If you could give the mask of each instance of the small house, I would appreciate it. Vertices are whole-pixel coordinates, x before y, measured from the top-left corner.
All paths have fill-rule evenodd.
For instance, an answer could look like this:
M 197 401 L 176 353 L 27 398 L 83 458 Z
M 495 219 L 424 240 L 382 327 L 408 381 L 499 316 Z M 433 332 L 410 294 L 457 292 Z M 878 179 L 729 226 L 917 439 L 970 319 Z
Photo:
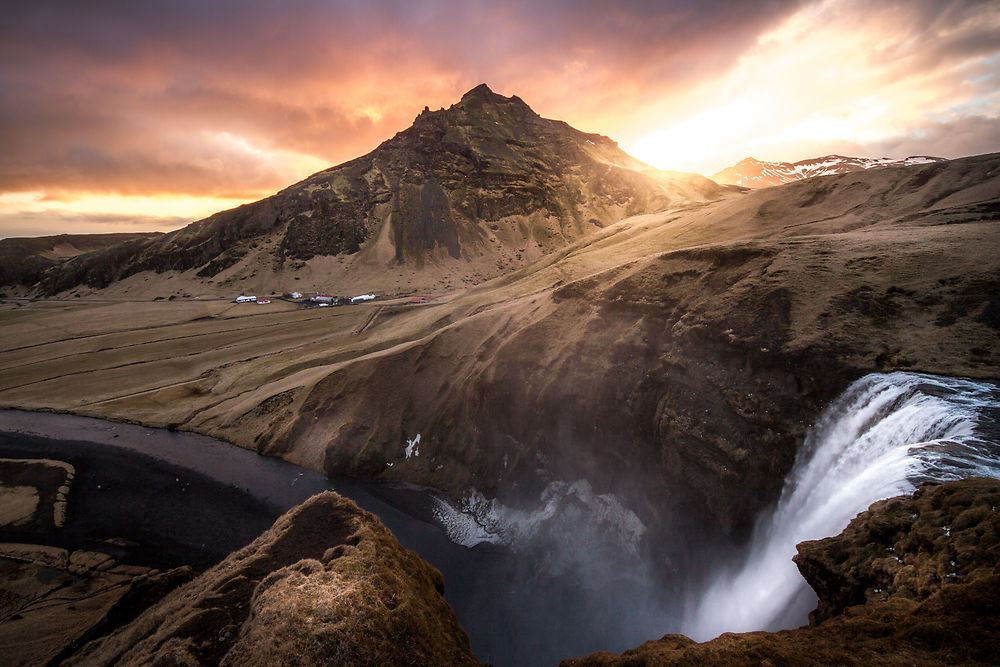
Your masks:
M 256 302 L 258 297 L 251 295 L 241 295 L 236 298 L 236 303 Z

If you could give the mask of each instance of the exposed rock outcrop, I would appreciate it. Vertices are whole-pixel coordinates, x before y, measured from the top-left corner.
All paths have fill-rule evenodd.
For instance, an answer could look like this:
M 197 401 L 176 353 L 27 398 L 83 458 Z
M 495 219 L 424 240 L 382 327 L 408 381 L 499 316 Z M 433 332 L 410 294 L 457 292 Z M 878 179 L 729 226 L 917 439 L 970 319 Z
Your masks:
M 327 491 L 288 512 L 257 540 L 179 589 L 114 634 L 91 643 L 69 659 L 67 664 L 259 664 L 361 664 L 476 665 L 467 637 L 442 596 L 443 581 L 439 572 L 413 553 L 402 548 L 376 517 L 336 494 Z
M 669 635 L 619 655 L 604 653 L 564 661 L 563 666 L 711 664 L 726 665 L 788 664 L 909 665 L 996 663 L 995 647 L 1000 645 L 1000 480 L 971 479 L 922 486 L 913 496 L 878 501 L 856 518 L 839 536 L 800 544 L 795 559 L 802 573 L 821 599 L 808 627 L 772 633 L 724 634 L 715 640 L 699 644 L 682 635 Z

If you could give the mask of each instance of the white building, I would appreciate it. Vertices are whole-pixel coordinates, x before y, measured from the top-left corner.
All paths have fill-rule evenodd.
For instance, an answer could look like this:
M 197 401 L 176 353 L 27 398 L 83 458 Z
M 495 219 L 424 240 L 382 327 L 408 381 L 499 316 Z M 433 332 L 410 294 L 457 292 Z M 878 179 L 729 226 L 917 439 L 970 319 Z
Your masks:
M 247 295 L 241 295 L 236 298 L 236 303 L 257 302 L 257 296 Z

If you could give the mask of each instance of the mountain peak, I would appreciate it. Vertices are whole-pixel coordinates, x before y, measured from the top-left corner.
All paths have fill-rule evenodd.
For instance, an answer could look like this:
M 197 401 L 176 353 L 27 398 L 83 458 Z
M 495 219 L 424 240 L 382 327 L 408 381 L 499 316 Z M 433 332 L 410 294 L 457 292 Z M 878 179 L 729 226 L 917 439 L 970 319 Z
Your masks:
M 482 83 L 465 93 L 457 105 L 454 106 L 461 108 L 477 108 L 485 105 L 510 106 L 530 110 L 530 107 L 520 98 L 516 96 L 507 97 L 493 91 L 486 83 Z
M 768 187 L 819 176 L 838 174 L 869 169 L 910 166 L 940 162 L 943 158 L 924 156 L 912 156 L 904 159 L 851 157 L 833 154 L 793 162 L 764 162 L 750 157 L 715 174 L 711 178 L 719 183 L 736 185 L 752 188 Z
M 507 99 L 491 90 L 486 83 L 482 83 L 471 89 L 462 96 L 461 101 L 465 101 L 468 99 L 495 100 L 496 98 Z

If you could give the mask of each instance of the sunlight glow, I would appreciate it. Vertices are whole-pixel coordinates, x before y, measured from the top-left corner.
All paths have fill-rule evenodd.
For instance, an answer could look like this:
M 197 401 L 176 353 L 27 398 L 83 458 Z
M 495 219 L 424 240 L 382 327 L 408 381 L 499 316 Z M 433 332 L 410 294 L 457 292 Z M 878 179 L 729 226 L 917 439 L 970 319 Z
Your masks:
M 162 195 L 130 196 L 91 194 L 81 194 L 68 199 L 51 199 L 41 192 L 9 193 L 0 195 L 0 210 L 17 210 L 21 212 L 42 212 L 75 213 L 94 211 L 109 215 L 133 216 L 180 217 L 195 220 L 221 210 L 238 206 L 254 199 L 236 199 L 220 197 L 193 197 Z
M 624 149 L 660 169 L 690 170 L 709 175 L 750 155 L 767 160 L 795 160 L 841 151 L 865 157 L 865 150 L 885 140 L 915 133 L 947 112 L 956 117 L 956 87 L 963 87 L 964 109 L 993 118 L 1000 116 L 1000 102 L 996 95 L 971 88 L 961 72 L 989 69 L 990 58 L 974 57 L 960 59 L 934 76 L 914 74 L 909 68 L 920 50 L 904 32 L 893 31 L 898 15 L 874 7 L 863 19 L 838 9 L 845 4 L 838 0 L 831 0 L 803 7 L 778 28 L 760 37 L 755 48 L 742 58 L 724 79 L 710 83 L 714 93 L 703 91 L 691 98 L 702 106 L 675 111 L 662 120 L 663 128 L 625 142 Z

